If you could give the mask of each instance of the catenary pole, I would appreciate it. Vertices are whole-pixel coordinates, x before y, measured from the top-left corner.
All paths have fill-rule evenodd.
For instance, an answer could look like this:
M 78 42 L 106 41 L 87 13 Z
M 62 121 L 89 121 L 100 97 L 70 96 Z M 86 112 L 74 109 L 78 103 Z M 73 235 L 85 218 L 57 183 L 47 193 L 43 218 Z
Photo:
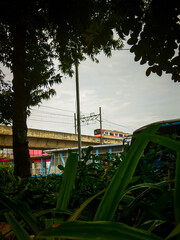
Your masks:
M 100 141 L 101 146 L 103 143 L 102 128 L 102 120 L 101 107 L 99 107 L 99 111 L 100 121 L 100 130 L 101 132 Z
M 79 156 L 79 160 L 81 157 L 81 130 L 80 115 L 80 104 L 79 89 L 79 80 L 78 67 L 78 63 L 76 60 L 75 67 L 76 85 L 76 100 L 77 104 L 76 102 L 77 106 L 77 122 L 78 138 L 78 146 Z
M 77 134 L 77 126 L 76 117 L 76 113 L 74 113 L 74 124 L 75 130 L 75 134 Z

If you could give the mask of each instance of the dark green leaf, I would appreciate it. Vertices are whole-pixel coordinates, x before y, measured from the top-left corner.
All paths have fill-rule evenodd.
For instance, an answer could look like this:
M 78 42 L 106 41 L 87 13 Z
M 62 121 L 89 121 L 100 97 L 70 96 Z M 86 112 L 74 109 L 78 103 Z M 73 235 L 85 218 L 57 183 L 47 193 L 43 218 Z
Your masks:
M 139 228 L 152 232 L 154 229 L 162 224 L 166 223 L 165 222 L 164 220 L 154 219 L 156 220 L 149 220 L 140 225 L 140 227 Z
M 26 210 L 23 206 L 20 206 L 12 201 L 11 199 L 5 196 L 1 193 L 0 194 L 0 203 L 3 205 L 11 211 L 12 211 L 23 219 L 33 231 L 35 235 L 38 231 L 39 233 L 39 223 L 38 221 L 31 212 L 31 211 Z
M 90 202 L 91 202 L 97 197 L 106 191 L 106 189 L 103 189 L 103 190 L 99 192 L 93 196 L 88 199 L 83 203 L 81 205 L 69 218 L 68 221 L 73 221 L 78 220 L 78 219 L 80 216 L 82 212 Z
M 126 240 L 159 240 L 163 239 L 147 231 L 142 230 L 130 227 L 124 224 L 119 223 L 105 222 L 84 222 L 80 221 L 78 222 L 67 222 L 59 226 L 48 229 L 44 231 L 37 236 L 38 239 L 41 239 L 51 237 L 56 237 L 70 239 L 81 239 L 86 240 L 84 239 L 91 240 L 97 239 L 102 240 L 117 240 L 121 239 Z
M 96 213 L 95 218 L 96 221 L 107 220 L 112 220 L 113 216 L 124 193 L 124 191 L 131 179 L 141 156 L 149 141 L 148 137 L 144 138 L 140 133 L 138 137 L 137 137 L 127 153 L 126 157 L 124 159 L 115 174 L 102 200 L 100 204 Z M 156 132 L 159 127 L 159 124 L 155 124 L 146 128 L 143 132 L 143 134 L 146 133 L 152 133 Z
M 75 153 L 71 153 L 68 158 L 66 162 L 66 166 L 65 167 L 63 176 L 62 183 L 58 197 L 57 203 L 56 206 L 56 210 L 66 210 L 68 206 L 71 195 L 71 194 L 75 180 L 76 175 L 77 171 L 78 163 L 78 155 Z
M 175 177 L 175 184 L 174 201 L 174 210 L 176 225 L 180 227 L 180 151 L 178 151 L 177 154 L 176 164 Z M 179 236 L 178 240 L 179 240 L 180 236 Z
M 179 240 L 180 238 L 180 222 L 168 236 L 167 236 L 166 240 L 167 240 L 175 236 L 176 236 L 176 239 Z
M 15 218 L 11 213 L 6 213 L 5 216 L 9 224 L 13 230 L 13 231 L 15 234 L 18 240 L 29 240 L 31 239 L 29 235 L 21 225 Z

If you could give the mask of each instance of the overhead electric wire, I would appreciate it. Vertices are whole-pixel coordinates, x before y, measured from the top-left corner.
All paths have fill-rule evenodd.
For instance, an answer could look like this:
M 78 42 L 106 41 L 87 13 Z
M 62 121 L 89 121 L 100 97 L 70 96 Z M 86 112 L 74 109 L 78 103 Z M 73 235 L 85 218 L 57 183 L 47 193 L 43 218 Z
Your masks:
M 45 115 L 35 114 L 37 115 L 33 115 L 27 118 L 30 120 L 32 118 L 36 119 L 34 118 L 40 118 L 48 120 L 53 120 L 54 119 L 62 121 L 62 120 L 66 121 L 66 119 L 64 118 L 62 118 L 58 116 Z M 72 120 L 73 122 L 73 119 Z
M 57 123 L 65 124 L 69 124 L 73 126 L 75 125 L 73 123 L 65 122 L 59 122 L 58 120 L 58 122 L 45 120 L 40 119 L 42 120 L 38 119 L 36 119 L 30 118 L 32 119 L 28 119 L 28 121 L 38 121 L 43 123 L 44 122 Z
M 62 109 L 53 107 L 51 107 L 39 104 L 41 105 L 38 106 L 51 109 L 63 111 L 67 112 L 71 112 L 74 113 L 74 111 Z
M 73 116 L 64 114 L 62 114 L 54 112 L 46 111 L 48 112 L 38 109 L 32 109 L 32 110 L 43 114 L 43 116 L 40 116 L 35 114 L 34 115 L 33 117 L 41 117 L 54 118 L 58 119 L 58 117 L 52 117 L 55 116 L 66 117 L 73 118 Z M 103 118 L 103 121 L 102 121 L 104 125 L 111 125 L 110 129 L 113 125 L 116 126 L 123 128 L 129 129 L 129 130 L 133 131 L 133 128 L 120 124 L 115 123 Z M 50 120 L 46 120 L 34 119 L 30 117 L 29 116 L 28 120 L 31 121 L 52 122 L 51 123 L 69 124 L 74 125 L 74 123 L 62 122 L 58 122 Z M 61 111 L 74 113 L 74 111 L 62 109 L 61 108 L 51 107 L 44 105 L 40 105 L 40 107 L 43 107 L 49 109 Z M 83 123 L 82 126 L 83 127 L 90 125 L 94 125 L 97 123 L 95 122 L 87 122 L 89 123 L 85 125 Z M 80 113 L 83 115 L 88 115 L 85 113 Z M 45 114 L 48 116 L 44 116 Z
M 45 114 L 53 115 L 60 116 L 69 117 L 73 118 L 74 117 L 70 115 L 60 114 L 52 112 L 47 112 L 37 109 L 33 109 L 33 111 L 37 111 L 42 113 Z
M 111 124 L 114 125 L 125 128 L 133 130 L 134 129 L 128 126 L 123 125 L 112 122 L 105 119 L 103 119 L 103 121 Z
M 113 127 L 115 126 L 113 124 L 103 123 L 103 129 L 111 130 L 114 131 L 112 130 L 121 132 L 122 130 L 122 126 L 121 128 L 117 127 Z M 124 128 L 123 127 L 123 129 L 124 129 Z
M 68 122 L 62 117 L 66 118 L 67 117 L 73 119 L 73 116 L 59 113 L 49 111 L 45 111 L 38 109 L 33 109 L 32 114 L 28 119 L 28 121 L 33 121 L 45 123 L 48 122 L 54 124 L 65 124 L 69 125 L 74 126 L 73 120 L 72 122 Z M 58 110 L 62 110 L 64 109 L 60 109 L 48 107 L 46 106 L 48 108 Z M 56 121 L 54 121 L 52 120 L 56 118 Z M 64 122 L 62 121 L 63 119 L 64 121 Z M 33 113 L 34 110 L 34 115 Z M 70 112 L 72 111 L 67 111 Z M 60 121 L 57 120 L 59 119 Z M 65 109 L 64 111 L 66 111 Z M 37 111 L 37 115 L 36 113 Z
M 82 124 L 80 125 L 84 127 L 90 125 L 94 125 L 98 123 L 96 122 L 92 122 L 94 123 Z

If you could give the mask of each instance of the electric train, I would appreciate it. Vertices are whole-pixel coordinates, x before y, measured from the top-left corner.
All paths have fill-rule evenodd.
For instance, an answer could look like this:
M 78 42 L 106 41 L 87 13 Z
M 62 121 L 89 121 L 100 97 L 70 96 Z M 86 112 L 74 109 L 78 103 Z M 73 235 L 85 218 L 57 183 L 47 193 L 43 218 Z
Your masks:
M 101 138 L 101 135 L 103 139 L 106 138 L 115 139 L 119 139 L 123 140 L 128 137 L 132 135 L 131 134 L 122 132 L 109 130 L 104 129 L 100 130 L 102 129 L 95 129 L 94 132 L 94 136 L 97 137 Z

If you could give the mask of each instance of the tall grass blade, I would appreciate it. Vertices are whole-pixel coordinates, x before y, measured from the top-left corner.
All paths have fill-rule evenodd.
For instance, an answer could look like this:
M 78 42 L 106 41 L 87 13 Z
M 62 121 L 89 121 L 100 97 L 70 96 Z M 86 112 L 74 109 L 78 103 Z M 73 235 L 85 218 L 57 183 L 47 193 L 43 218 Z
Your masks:
M 180 141 L 177 141 L 168 137 L 158 135 L 154 134 L 152 134 L 142 133 L 143 136 L 148 138 L 149 140 L 153 142 L 161 145 L 165 147 L 173 150 L 178 152 L 180 149 Z
M 153 230 L 166 222 L 167 221 L 156 219 L 154 220 L 149 220 L 145 222 L 142 222 L 144 223 L 140 225 L 139 228 L 142 229 L 152 232 Z
M 83 202 L 77 210 L 69 217 L 68 221 L 73 221 L 77 220 L 80 216 L 82 212 L 90 202 L 91 202 L 97 197 L 106 191 L 106 189 L 103 189 L 103 190 L 99 192 L 93 196 L 89 198 L 84 202 Z
M 39 227 L 39 223 L 38 221 L 32 213 L 24 208 L 25 207 L 21 206 L 18 205 L 9 198 L 4 195 L 1 192 L 0 195 L 0 203 L 8 209 L 22 218 L 25 222 L 32 230 L 34 234 L 36 234 L 40 231 L 38 225 Z
M 47 229 L 38 235 L 37 238 L 38 239 L 48 238 L 54 236 L 52 237 L 71 239 L 75 239 L 92 240 L 97 239 L 110 240 L 117 240 L 121 239 L 126 240 L 161 240 L 163 239 L 155 235 L 150 232 L 130 227 L 126 225 L 121 223 L 103 222 L 92 222 L 72 221 L 70 222 L 66 222 L 59 226 L 52 228 Z
M 145 183 L 136 185 L 131 187 L 126 190 L 124 194 L 128 194 L 126 193 L 131 192 L 138 189 L 142 189 L 147 188 L 146 190 L 142 192 L 132 201 L 131 202 L 128 207 L 127 206 L 123 212 L 122 211 L 121 217 L 122 219 L 126 218 L 132 213 L 134 209 L 145 196 L 146 195 L 150 192 L 155 189 L 157 189 L 163 192 L 164 192 L 164 188 L 163 187 L 174 181 L 172 180 L 168 180 L 158 183 Z
M 161 190 L 163 191 L 163 187 L 172 183 L 174 183 L 174 179 L 170 179 L 172 180 L 166 180 L 156 183 L 145 183 L 134 185 L 128 188 L 124 191 L 124 195 L 125 194 L 132 191 L 139 190 L 137 189 L 149 188 Z
M 174 229 L 167 237 L 165 240 L 167 240 L 173 238 L 174 240 L 173 236 L 174 238 L 176 235 L 176 239 L 180 240 L 179 239 L 180 235 L 180 222 Z
M 57 202 L 56 206 L 56 210 L 66 210 L 68 206 L 71 195 L 71 194 L 75 180 L 76 175 L 77 171 L 78 163 L 78 155 L 75 153 L 71 153 L 68 158 L 66 164 L 63 176 L 62 183 L 59 193 Z
M 137 205 L 138 205 L 138 201 L 139 203 L 144 197 L 146 195 L 151 191 L 152 191 L 152 188 L 149 188 L 147 189 L 137 196 L 134 200 L 134 201 L 131 202 L 129 206 L 125 208 L 126 209 L 122 212 L 121 217 L 123 219 L 129 217 L 130 213 L 131 215 L 132 213 Z
M 18 240 L 29 240 L 31 239 L 29 235 L 25 230 L 15 218 L 12 213 L 5 213 L 6 220 L 7 220 L 12 229 Z
M 113 219 L 113 216 L 124 193 L 125 189 L 130 181 L 132 177 L 137 165 L 140 158 L 148 143 L 149 143 L 149 139 L 144 137 L 142 133 L 148 133 L 146 134 L 152 133 L 152 134 L 156 132 L 159 127 L 159 124 L 155 124 L 146 128 L 144 131 L 137 136 L 134 142 L 127 153 L 127 154 L 120 166 L 116 172 L 98 208 L 94 219 L 96 221 L 108 221 Z
M 179 223 L 180 225 L 180 151 L 178 151 L 177 154 L 176 166 L 175 175 L 175 183 L 174 200 L 174 208 L 175 218 L 176 226 L 179 226 L 180 229 Z M 180 239 L 180 235 L 175 238 L 178 240 Z
M 65 210 L 59 211 L 61 210 L 57 211 L 56 209 L 47 209 L 39 211 L 33 215 L 37 216 L 35 217 L 40 217 L 44 215 L 50 214 L 50 213 L 55 215 L 55 214 L 59 213 L 57 214 L 61 214 L 68 215 L 69 216 L 73 214 L 73 212 L 71 211 Z

